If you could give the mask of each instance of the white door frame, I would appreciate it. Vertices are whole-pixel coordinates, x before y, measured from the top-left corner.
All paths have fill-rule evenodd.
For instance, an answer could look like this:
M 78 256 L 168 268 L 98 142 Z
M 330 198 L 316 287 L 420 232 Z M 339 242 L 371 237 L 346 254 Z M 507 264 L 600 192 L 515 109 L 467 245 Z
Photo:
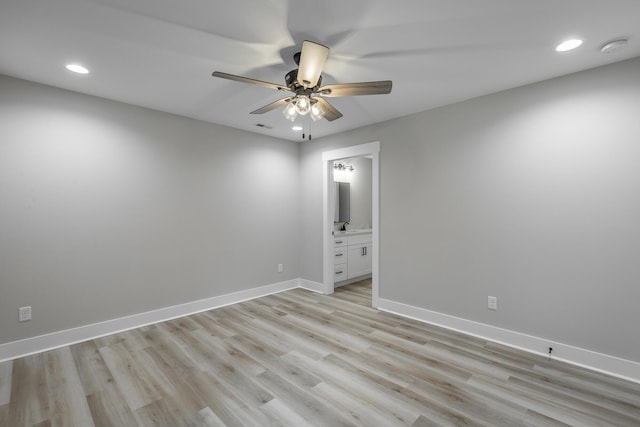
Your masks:
M 372 157 L 372 238 L 373 242 L 372 261 L 372 307 L 377 308 L 379 295 L 379 165 L 380 141 L 374 142 L 323 152 L 322 157 L 323 179 L 323 290 L 326 295 L 334 292 L 334 271 L 333 264 L 334 258 L 333 253 L 334 249 L 333 238 L 334 222 L 334 209 L 333 186 L 331 186 L 333 169 L 333 161 L 352 157 L 367 156 Z

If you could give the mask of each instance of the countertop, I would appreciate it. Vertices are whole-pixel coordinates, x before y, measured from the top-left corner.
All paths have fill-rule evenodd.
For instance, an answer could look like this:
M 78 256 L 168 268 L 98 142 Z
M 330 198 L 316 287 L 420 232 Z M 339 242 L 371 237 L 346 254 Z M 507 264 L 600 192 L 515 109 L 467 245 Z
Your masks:
M 351 229 L 353 230 L 339 231 L 335 231 L 334 230 L 333 235 L 338 237 L 341 236 L 348 236 L 357 235 L 368 234 L 372 233 L 372 229 Z

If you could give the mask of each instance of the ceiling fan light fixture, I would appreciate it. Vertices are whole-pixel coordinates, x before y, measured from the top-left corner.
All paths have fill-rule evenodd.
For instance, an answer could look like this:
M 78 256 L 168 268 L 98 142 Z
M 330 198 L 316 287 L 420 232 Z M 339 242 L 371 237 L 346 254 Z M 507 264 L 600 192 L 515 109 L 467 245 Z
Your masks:
M 273 89 L 290 94 L 253 111 L 249 114 L 263 114 L 279 108 L 283 108 L 282 112 L 286 119 L 294 122 L 298 116 L 310 115 L 314 122 L 323 118 L 331 122 L 343 117 L 343 114 L 327 101 L 323 96 L 334 97 L 387 94 L 391 92 L 392 82 L 388 80 L 384 81 L 375 81 L 340 84 L 333 84 L 322 86 L 322 71 L 328 56 L 329 48 L 314 42 L 306 40 L 302 43 L 301 52 L 294 54 L 294 59 L 299 69 L 290 70 L 285 76 L 286 86 L 218 71 L 213 71 L 212 76 L 238 82 L 251 84 Z
M 288 120 L 293 121 L 296 119 L 297 115 L 298 115 L 296 106 L 294 102 L 290 102 L 285 108 L 283 111 L 283 114 Z
M 313 121 L 317 121 L 323 118 L 324 114 L 324 110 L 317 102 L 311 105 L 310 116 L 313 120 Z
M 311 109 L 311 103 L 310 98 L 306 95 L 299 95 L 296 97 L 295 104 L 295 109 L 297 113 L 301 115 L 305 115 L 309 113 Z

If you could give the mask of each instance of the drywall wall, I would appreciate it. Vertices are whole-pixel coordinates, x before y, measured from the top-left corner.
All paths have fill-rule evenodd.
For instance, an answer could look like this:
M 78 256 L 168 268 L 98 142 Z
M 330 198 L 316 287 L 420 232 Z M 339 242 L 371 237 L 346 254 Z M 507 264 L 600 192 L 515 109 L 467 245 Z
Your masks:
M 299 148 L 297 144 L 6 77 L 0 75 L 0 344 L 51 332 L 298 278 L 299 176 Z M 18 307 L 32 305 L 33 321 L 18 324 Z M 276 273 L 278 263 L 284 264 L 284 273 Z
M 640 262 L 640 78 L 640 59 L 636 59 L 483 97 L 303 144 L 301 148 L 303 278 L 322 282 L 322 151 L 374 141 L 381 141 L 380 166 L 380 294 L 382 298 L 630 360 L 640 362 L 640 344 L 636 330 L 640 320 Z M 487 310 L 487 296 L 498 297 L 498 311 Z

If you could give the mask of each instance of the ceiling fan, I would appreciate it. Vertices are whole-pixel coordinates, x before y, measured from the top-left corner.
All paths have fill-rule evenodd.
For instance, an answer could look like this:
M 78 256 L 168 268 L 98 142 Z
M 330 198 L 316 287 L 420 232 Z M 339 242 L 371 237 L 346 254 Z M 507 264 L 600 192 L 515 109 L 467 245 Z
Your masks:
M 340 84 L 332 84 L 321 86 L 322 80 L 321 74 L 329 53 L 329 48 L 320 44 L 309 41 L 303 41 L 301 52 L 294 54 L 294 61 L 299 67 L 285 74 L 285 85 L 281 85 L 216 71 L 211 74 L 216 77 L 257 85 L 289 93 L 289 95 L 251 112 L 251 114 L 262 114 L 283 106 L 287 107 L 282 111 L 286 118 L 292 121 L 299 115 L 309 115 L 314 121 L 324 118 L 330 122 L 344 116 L 340 112 L 322 97 L 336 97 L 364 95 L 387 94 L 391 92 L 392 84 L 391 80 Z

